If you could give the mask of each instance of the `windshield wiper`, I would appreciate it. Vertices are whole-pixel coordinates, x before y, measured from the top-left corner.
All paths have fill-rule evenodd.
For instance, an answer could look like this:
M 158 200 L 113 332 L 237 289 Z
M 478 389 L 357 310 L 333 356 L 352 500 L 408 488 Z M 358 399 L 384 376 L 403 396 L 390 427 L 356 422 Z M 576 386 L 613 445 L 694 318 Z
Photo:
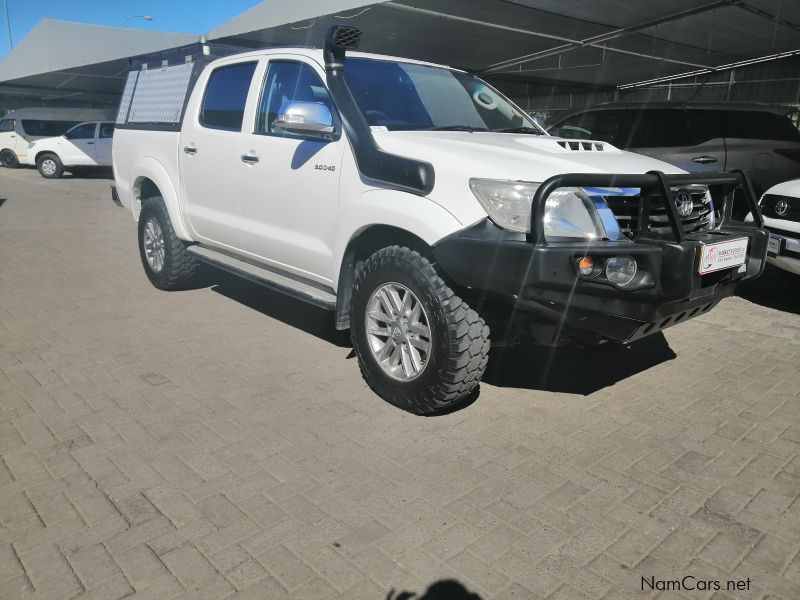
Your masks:
M 506 133 L 519 133 L 539 135 L 544 135 L 543 132 L 538 129 L 525 126 L 521 126 L 523 127 L 518 127 L 492 130 L 493 132 Z
M 482 128 L 463 125 L 452 125 L 448 126 L 444 126 L 428 128 L 425 130 L 432 131 L 455 131 L 478 132 L 486 132 L 491 131 L 487 128 Z

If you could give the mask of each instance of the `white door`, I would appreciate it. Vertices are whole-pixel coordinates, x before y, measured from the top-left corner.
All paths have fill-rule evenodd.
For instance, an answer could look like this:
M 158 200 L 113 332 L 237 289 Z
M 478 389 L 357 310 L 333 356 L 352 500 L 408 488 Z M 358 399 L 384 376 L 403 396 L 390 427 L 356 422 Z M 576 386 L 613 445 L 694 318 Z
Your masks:
M 262 94 L 255 116 L 255 128 L 240 140 L 239 153 L 251 157 L 249 162 L 240 162 L 237 170 L 241 188 L 240 200 L 242 216 L 241 233 L 246 251 L 274 265 L 317 280 L 327 281 L 332 271 L 334 234 L 338 207 L 339 174 L 346 143 L 342 137 L 337 141 L 322 141 L 285 133 L 275 127 L 276 117 L 287 101 L 322 102 L 333 111 L 332 103 L 322 79 L 313 67 L 293 57 L 270 57 L 265 77 Z
M 97 122 L 81 123 L 69 130 L 60 141 L 58 145 L 57 153 L 62 162 L 66 166 L 90 166 L 96 164 L 96 138 Z
M 114 124 L 109 122 L 104 122 L 99 125 L 95 149 L 96 155 L 96 161 L 99 166 L 112 166 L 112 142 L 114 130 Z
M 4 149 L 15 150 L 17 142 L 16 123 L 18 122 L 14 119 L 2 119 L 0 122 L 0 151 Z
M 239 232 L 239 199 L 244 192 L 240 180 L 242 164 L 241 160 L 243 140 L 242 126 L 247 109 L 253 75 L 258 65 L 258 60 L 250 59 L 243 61 L 232 61 L 217 67 L 197 84 L 205 88 L 201 100 L 195 100 L 188 108 L 184 120 L 179 149 L 182 192 L 190 225 L 200 240 L 220 246 L 241 249 L 242 244 Z M 257 96 L 257 90 L 252 95 Z

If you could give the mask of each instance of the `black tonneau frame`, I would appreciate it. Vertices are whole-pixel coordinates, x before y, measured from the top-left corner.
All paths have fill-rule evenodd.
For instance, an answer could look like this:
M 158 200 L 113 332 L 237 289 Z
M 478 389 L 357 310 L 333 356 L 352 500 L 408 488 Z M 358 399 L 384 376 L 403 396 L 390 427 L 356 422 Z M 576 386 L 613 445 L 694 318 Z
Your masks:
M 763 228 L 763 218 L 751 183 L 747 174 L 740 170 L 728 172 L 683 174 L 667 174 L 655 170 L 644 174 L 613 174 L 579 173 L 557 175 L 546 180 L 536 190 L 531 205 L 531 233 L 527 236 L 529 242 L 542 247 L 547 245 L 544 233 L 544 218 L 547 198 L 557 189 L 565 187 L 635 187 L 641 189 L 637 229 L 634 233 L 634 241 L 645 235 L 649 231 L 651 202 L 653 197 L 658 197 L 664 201 L 668 218 L 675 242 L 684 242 L 686 235 L 681 226 L 671 188 L 690 185 L 706 185 L 712 190 L 716 189 L 723 200 L 721 227 L 733 220 L 732 216 L 735 192 L 740 189 L 748 209 L 753 216 L 754 225 L 759 228 Z

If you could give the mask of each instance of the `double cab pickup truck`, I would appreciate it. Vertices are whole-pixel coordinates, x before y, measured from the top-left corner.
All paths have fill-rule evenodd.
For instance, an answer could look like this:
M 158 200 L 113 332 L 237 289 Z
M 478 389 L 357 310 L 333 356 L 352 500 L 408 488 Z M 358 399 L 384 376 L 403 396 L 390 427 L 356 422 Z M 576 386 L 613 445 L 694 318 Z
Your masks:
M 349 330 L 362 375 L 372 390 L 390 403 L 420 415 L 446 410 L 475 396 L 493 345 L 629 342 L 706 313 L 744 281 L 763 272 L 768 239 L 749 181 L 742 173 L 689 174 L 658 160 L 619 150 L 605 141 L 553 138 L 494 87 L 465 71 L 419 61 L 355 52 L 362 32 L 350 26 L 334 26 L 327 32 L 323 49 L 274 48 L 134 70 L 129 74 L 116 123 L 113 145 L 116 196 L 138 223 L 138 239 L 143 269 L 154 286 L 165 291 L 192 286 L 200 263 L 208 263 L 329 310 L 337 328 Z M 731 208 L 736 194 L 744 198 L 753 216 L 749 224 L 733 219 Z

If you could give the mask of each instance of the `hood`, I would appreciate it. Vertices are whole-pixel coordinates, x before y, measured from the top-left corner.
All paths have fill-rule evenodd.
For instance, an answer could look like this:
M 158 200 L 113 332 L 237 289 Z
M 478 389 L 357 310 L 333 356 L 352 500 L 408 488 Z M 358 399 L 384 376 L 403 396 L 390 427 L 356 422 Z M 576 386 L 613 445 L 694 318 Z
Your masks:
M 777 184 L 766 191 L 765 194 L 787 196 L 800 198 L 800 179 L 794 179 Z
M 541 135 L 482 132 L 388 131 L 373 131 L 376 142 L 386 151 L 430 162 L 435 168 L 436 182 L 430 198 L 444 207 L 466 226 L 484 218 L 486 214 L 478 202 L 464 202 L 464 195 L 474 200 L 469 184 L 470 178 L 481 178 L 536 182 L 542 182 L 555 175 L 570 173 L 606 173 L 639 174 L 654 170 L 670 174 L 685 173 L 681 169 L 657 159 L 620 150 L 607 142 L 565 139 Z

